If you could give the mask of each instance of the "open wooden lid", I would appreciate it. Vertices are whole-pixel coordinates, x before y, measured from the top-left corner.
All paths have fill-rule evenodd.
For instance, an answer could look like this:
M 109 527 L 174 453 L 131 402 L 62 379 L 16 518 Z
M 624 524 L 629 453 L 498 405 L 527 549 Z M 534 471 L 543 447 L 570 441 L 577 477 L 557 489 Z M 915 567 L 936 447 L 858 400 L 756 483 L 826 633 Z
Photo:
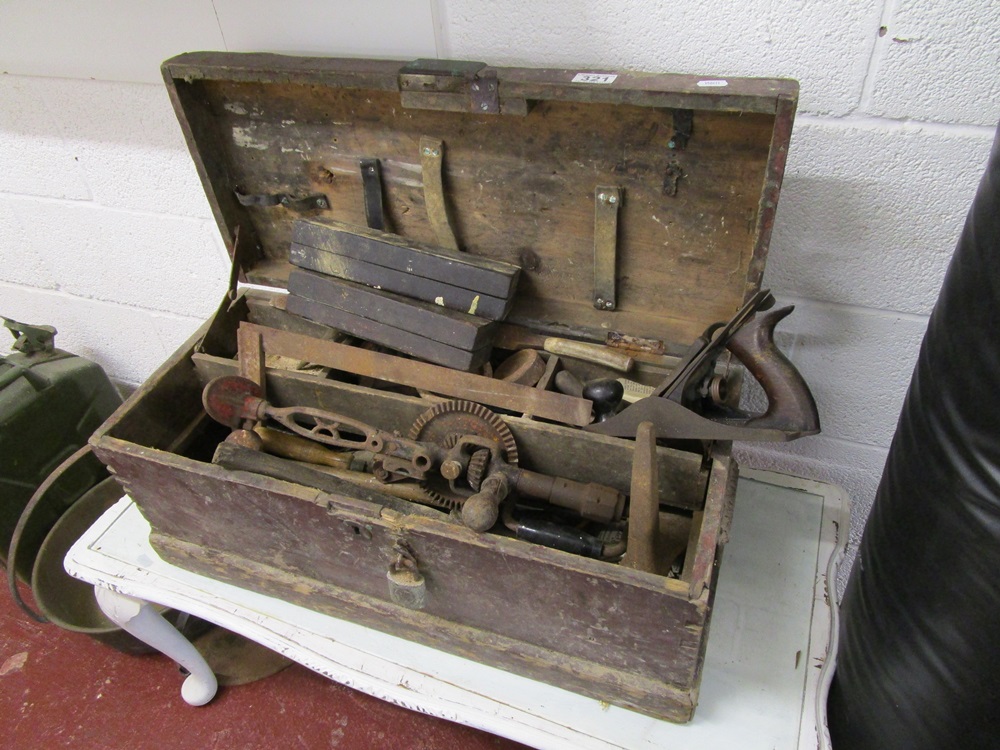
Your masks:
M 793 80 L 709 79 L 695 76 L 490 67 L 480 63 L 428 60 L 412 62 L 203 52 L 185 54 L 164 62 L 163 74 L 187 141 L 230 253 L 239 226 L 239 261 L 249 281 L 275 285 L 285 284 L 292 224 L 299 218 L 328 218 L 366 226 L 361 160 L 379 159 L 385 216 L 391 231 L 420 242 L 442 245 L 433 205 L 441 195 L 459 247 L 465 252 L 522 266 L 520 285 L 509 320 L 554 334 L 601 340 L 612 331 L 683 346 L 715 321 L 728 319 L 760 286 L 799 88 Z M 428 162 L 420 140 L 442 143 L 437 162 Z M 431 168 L 440 163 L 441 184 L 436 193 Z

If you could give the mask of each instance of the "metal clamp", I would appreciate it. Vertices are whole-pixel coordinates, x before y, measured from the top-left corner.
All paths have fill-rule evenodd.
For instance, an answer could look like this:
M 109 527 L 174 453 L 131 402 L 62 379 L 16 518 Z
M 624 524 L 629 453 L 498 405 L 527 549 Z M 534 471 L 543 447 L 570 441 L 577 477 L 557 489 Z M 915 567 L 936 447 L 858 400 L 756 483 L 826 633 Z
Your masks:
M 329 199 L 324 194 L 313 194 L 299 197 L 286 193 L 264 194 L 246 194 L 237 189 L 234 193 L 239 203 L 244 206 L 251 207 L 266 207 L 281 206 L 293 210 L 301 211 L 326 209 L 330 207 Z
M 598 186 L 595 191 L 594 271 L 594 283 L 593 304 L 596 309 L 606 311 L 614 310 L 617 305 L 616 291 L 617 239 L 618 214 L 622 198 L 622 190 L 618 187 Z
M 33 325 L 21 323 L 3 316 L 3 325 L 10 330 L 16 340 L 13 346 L 14 350 L 29 355 L 41 352 L 51 352 L 54 348 L 54 338 L 57 332 L 54 327 L 45 325 Z
M 483 68 L 476 76 L 470 85 L 472 105 L 473 112 L 484 114 L 500 114 L 499 91 L 499 83 L 496 69 L 490 68 Z
M 375 158 L 360 159 L 360 168 L 362 180 L 365 214 L 368 227 L 376 230 L 385 231 L 386 227 L 383 203 L 383 187 L 381 176 L 380 161 Z

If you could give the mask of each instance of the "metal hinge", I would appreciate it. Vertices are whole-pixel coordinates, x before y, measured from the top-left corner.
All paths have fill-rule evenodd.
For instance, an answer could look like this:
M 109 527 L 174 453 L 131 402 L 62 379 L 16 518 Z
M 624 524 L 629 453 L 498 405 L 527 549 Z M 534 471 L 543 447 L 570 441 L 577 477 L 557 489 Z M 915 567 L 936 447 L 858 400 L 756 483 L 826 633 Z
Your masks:
M 491 68 L 484 62 L 428 59 L 419 59 L 405 65 L 399 72 L 399 87 L 403 106 L 409 108 L 485 114 L 500 114 L 499 85 L 496 69 Z

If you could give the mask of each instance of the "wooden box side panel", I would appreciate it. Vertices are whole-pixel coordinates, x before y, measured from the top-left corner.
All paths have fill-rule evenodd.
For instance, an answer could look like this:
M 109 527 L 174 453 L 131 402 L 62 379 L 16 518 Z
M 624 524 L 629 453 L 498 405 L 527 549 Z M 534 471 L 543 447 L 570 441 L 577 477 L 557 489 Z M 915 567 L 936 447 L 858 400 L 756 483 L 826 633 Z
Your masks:
M 158 534 L 276 567 L 307 579 L 325 582 L 386 601 L 391 598 L 386 574 L 400 543 L 412 553 L 427 584 L 427 613 L 448 621 L 539 646 L 544 649 L 686 688 L 696 680 L 707 597 L 688 598 L 688 586 L 676 581 L 493 535 L 481 535 L 454 524 L 409 516 L 385 520 L 374 503 L 346 502 L 339 498 L 255 475 L 236 473 L 165 454 L 135 454 L 124 446 L 121 451 L 108 451 L 106 444 L 100 456 L 112 466 Z M 282 599 L 287 590 L 263 590 Z
M 691 720 L 695 708 L 695 690 L 675 687 L 664 682 L 541 648 L 535 645 L 474 628 L 357 593 L 356 587 L 345 588 L 291 574 L 280 568 L 251 560 L 234 553 L 207 548 L 153 532 L 151 541 L 155 549 L 167 560 L 184 568 L 266 594 L 281 591 L 284 600 L 322 613 L 341 618 L 482 663 L 531 678 L 660 719 L 681 723 Z

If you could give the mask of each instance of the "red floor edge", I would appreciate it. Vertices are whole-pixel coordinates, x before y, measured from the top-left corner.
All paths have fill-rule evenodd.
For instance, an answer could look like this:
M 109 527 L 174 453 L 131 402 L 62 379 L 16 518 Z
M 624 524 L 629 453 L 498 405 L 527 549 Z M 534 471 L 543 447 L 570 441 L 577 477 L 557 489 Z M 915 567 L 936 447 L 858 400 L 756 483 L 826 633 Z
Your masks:
M 357 749 L 472 750 L 513 750 L 524 746 L 504 738 L 398 707 L 331 681 L 297 664 L 253 684 L 223 688 L 209 705 L 197 708 L 186 705 L 180 697 L 181 674 L 174 663 L 162 655 L 128 656 L 87 637 L 28 619 L 5 593 L 0 596 L 0 748 L 23 750 L 62 748 L 114 750 L 175 749 L 219 750 L 264 748 L 353 750 Z

